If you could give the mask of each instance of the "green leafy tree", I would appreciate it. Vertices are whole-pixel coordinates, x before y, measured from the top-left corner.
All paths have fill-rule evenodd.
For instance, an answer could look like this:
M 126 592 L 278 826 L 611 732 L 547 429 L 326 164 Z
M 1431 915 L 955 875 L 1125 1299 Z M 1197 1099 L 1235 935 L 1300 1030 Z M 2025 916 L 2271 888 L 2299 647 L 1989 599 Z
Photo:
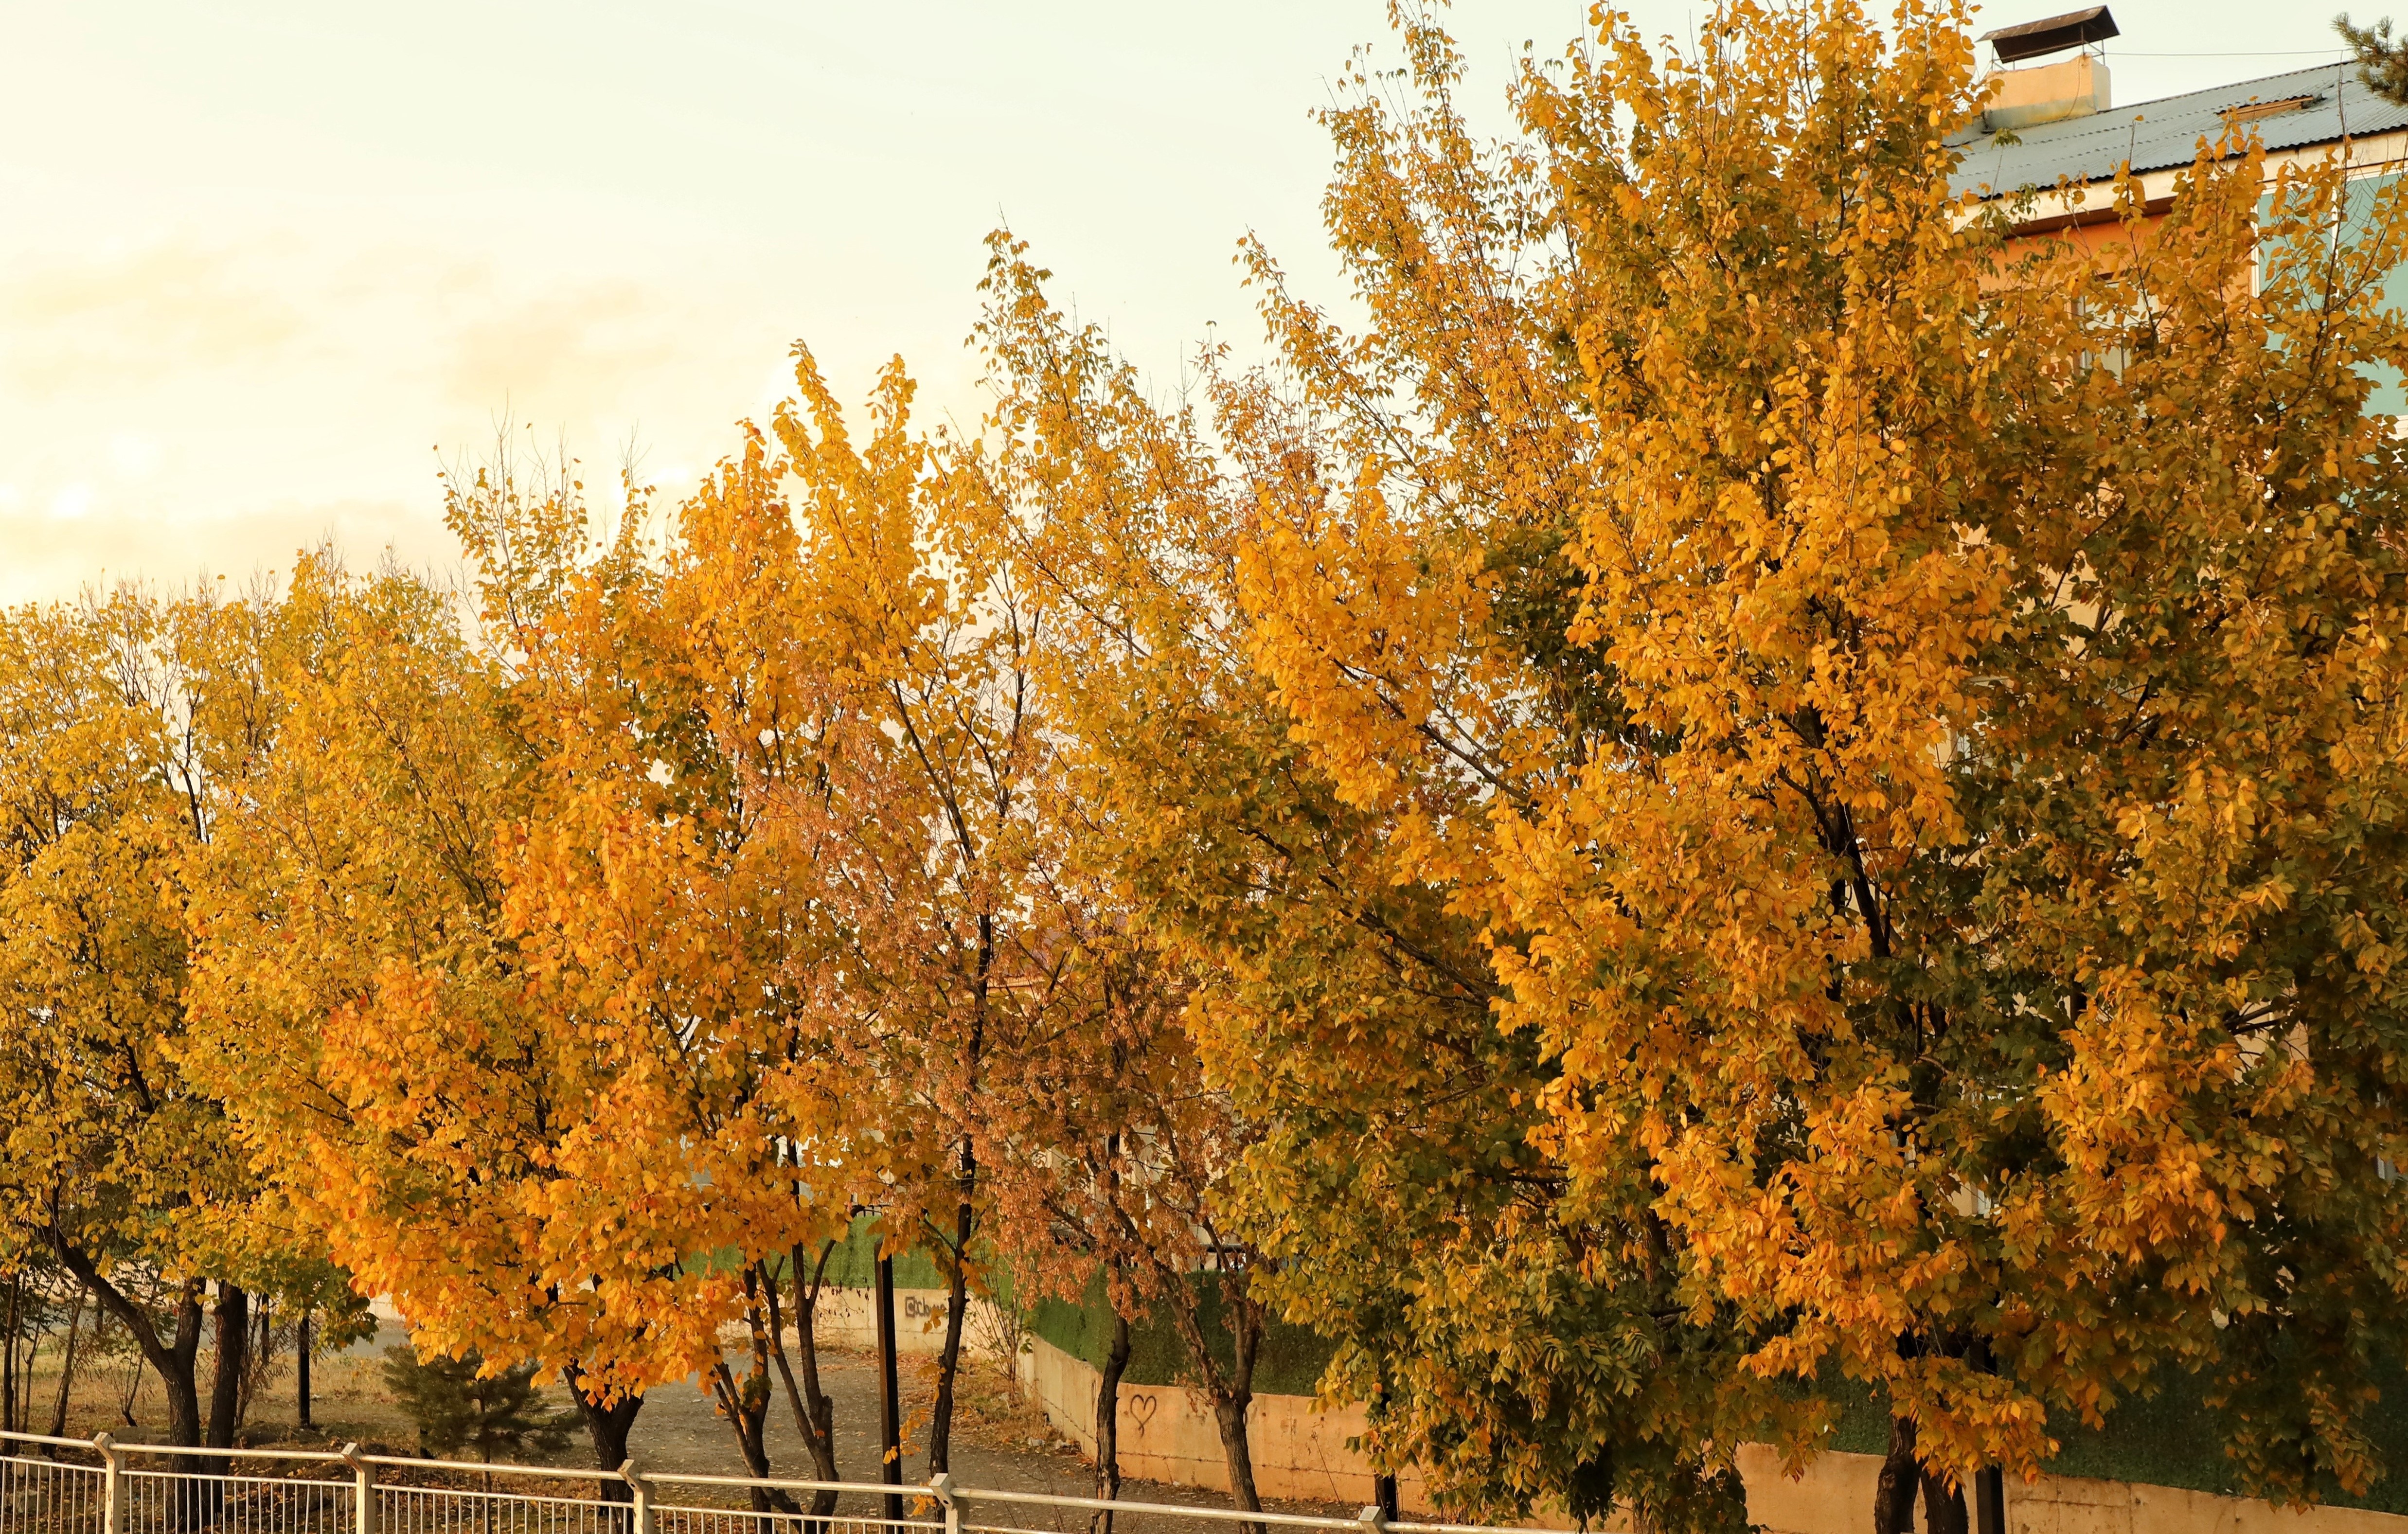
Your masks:
M 2335 18 L 2334 26 L 2357 59 L 2361 79 L 2373 93 L 2396 102 L 2408 102 L 2408 36 L 2394 37 L 2391 21 L 2386 17 L 2367 27 L 2355 26 L 2345 11 Z

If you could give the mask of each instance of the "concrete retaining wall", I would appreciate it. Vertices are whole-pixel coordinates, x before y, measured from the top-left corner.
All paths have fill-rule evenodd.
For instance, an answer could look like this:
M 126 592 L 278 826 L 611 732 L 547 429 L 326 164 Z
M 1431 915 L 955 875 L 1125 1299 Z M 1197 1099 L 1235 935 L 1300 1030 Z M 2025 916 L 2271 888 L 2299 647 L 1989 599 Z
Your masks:
M 824 1288 L 815 1312 L 815 1335 L 824 1346 L 873 1351 L 876 1346 L 875 1291 L 868 1288 Z M 942 1351 L 943 1317 L 950 1294 L 945 1289 L 896 1289 L 897 1352 L 902 1355 L 934 1355 Z M 974 1296 L 970 1301 L 964 1340 L 965 1351 L 988 1352 L 998 1334 L 991 1302 Z
M 2043 1476 L 2031 1484 L 2011 1480 L 2005 1488 L 2009 1534 L 2408 1534 L 2408 1517 L 2354 1509 L 2328 1507 L 2297 1512 L 2253 1501 L 2178 1488 L 2071 1477 Z M 1859 1534 L 1868 1526 L 1881 1462 L 1875 1455 L 1833 1453 L 1818 1456 L 1799 1482 L 1782 1476 L 1777 1455 L 1770 1449 L 1749 1444 L 1740 1451 L 1741 1468 L 1748 1487 L 1751 1518 L 1784 1534 Z
M 1363 1506 L 1372 1498 L 1372 1476 L 1367 1462 L 1345 1444 L 1365 1428 L 1361 1407 L 1316 1410 L 1311 1398 L 1265 1394 L 1255 1396 L 1249 1423 L 1256 1490 L 1266 1498 L 1295 1498 Z M 1124 1385 L 1119 1394 L 1119 1455 L 1124 1476 L 1227 1490 L 1226 1463 L 1208 1397 L 1176 1385 Z M 1099 1372 L 1092 1366 L 1039 1337 L 1020 1360 L 1020 1376 L 1060 1431 L 1074 1439 L 1092 1460 Z M 1409 1473 L 1399 1478 L 1400 1503 L 1407 1509 L 1427 1510 L 1419 1478 Z
M 2301 1513 L 2200 1492 L 2137 1484 L 2045 1476 L 2030 1484 L 2010 1481 L 2006 1494 L 2009 1534 L 2408 1534 L 2408 1517 L 2352 1509 L 2320 1508 Z M 1249 1429 L 1257 1487 L 1263 1496 L 1364 1506 L 1373 1497 L 1370 1467 L 1347 1442 L 1365 1429 L 1361 1407 L 1317 1410 L 1310 1397 L 1257 1395 Z M 1816 1457 L 1797 1481 L 1784 1476 L 1773 1450 L 1750 1444 L 1739 1452 L 1752 1520 L 1776 1534 L 1860 1534 L 1869 1525 L 1881 1460 L 1875 1455 L 1832 1453 Z M 1209 1402 L 1200 1393 L 1175 1386 L 1123 1386 L 1119 1400 L 1121 1466 L 1125 1476 L 1227 1490 L 1226 1465 Z M 1098 1372 L 1084 1361 L 1039 1338 L 1020 1361 L 1020 1376 L 1055 1425 L 1092 1457 Z M 1398 1476 L 1399 1506 L 1408 1513 L 1435 1512 L 1419 1477 L 1409 1470 Z M 1627 1520 L 1616 1515 L 1607 1529 L 1624 1530 Z

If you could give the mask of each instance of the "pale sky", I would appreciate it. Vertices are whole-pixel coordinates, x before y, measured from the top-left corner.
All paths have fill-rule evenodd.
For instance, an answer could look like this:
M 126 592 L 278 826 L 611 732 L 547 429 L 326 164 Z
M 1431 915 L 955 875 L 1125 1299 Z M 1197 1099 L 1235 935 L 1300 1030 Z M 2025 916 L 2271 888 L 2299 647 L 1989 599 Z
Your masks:
M 599 484 L 635 440 L 648 479 L 674 495 L 737 441 L 732 423 L 785 394 L 790 343 L 806 338 L 849 399 L 897 351 L 921 378 L 927 410 L 975 418 L 969 331 L 987 230 L 1008 219 L 1085 316 L 1105 321 L 1139 365 L 1168 380 L 1208 328 L 1244 343 L 1258 334 L 1229 257 L 1241 233 L 1257 230 L 1317 294 L 1339 296 L 1317 222 L 1328 148 L 1310 117 L 1357 42 L 1385 46 L 1378 0 L 841 3 L 246 3 L 0 0 L 0 602 L 68 595 L 90 581 L 289 569 L 294 549 L 331 535 L 356 565 L 390 547 L 413 565 L 449 565 L 435 475 L 439 457 L 486 446 L 506 409 L 547 447 L 563 437 Z M 2118 105 L 2336 58 L 2326 4 L 2114 0 L 2124 36 L 2108 47 Z M 1583 24 L 1579 0 L 1461 0 L 1449 23 L 1477 66 L 1472 96 L 1491 116 L 1522 42 L 1556 53 Z M 1646 30 L 1686 36 L 1701 4 L 1638 0 Z M 2072 0 L 1988 6 L 1976 29 L 2049 15 Z

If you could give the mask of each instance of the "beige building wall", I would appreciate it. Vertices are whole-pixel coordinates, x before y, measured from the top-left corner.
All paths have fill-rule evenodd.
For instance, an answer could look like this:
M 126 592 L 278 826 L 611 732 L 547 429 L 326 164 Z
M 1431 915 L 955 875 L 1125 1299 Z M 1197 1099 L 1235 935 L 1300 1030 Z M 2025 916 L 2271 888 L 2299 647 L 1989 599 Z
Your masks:
M 2068 1477 L 2043 1477 L 2032 1484 L 2010 1482 L 2006 1490 L 2009 1534 L 2408 1534 L 2408 1517 L 2337 1507 L 2296 1512 L 2257 1502 L 2168 1487 Z M 1362 1506 L 1372 1499 L 1369 1464 L 1345 1444 L 1365 1428 L 1361 1407 L 1317 1410 L 1311 1398 L 1258 1394 L 1250 1424 L 1257 1489 L 1265 1496 Z M 1835 1453 L 1819 1455 L 1796 1481 L 1784 1476 L 1773 1450 L 1750 1444 L 1739 1453 L 1752 1519 L 1774 1534 L 1861 1534 L 1869 1525 L 1881 1460 L 1873 1455 Z M 1120 1449 L 1123 1475 L 1226 1491 L 1228 1479 L 1209 1402 L 1198 1393 L 1176 1386 L 1125 1385 L 1120 1394 Z M 1094 1367 L 1038 1338 L 1020 1360 L 1020 1375 L 1055 1426 L 1092 1456 L 1098 1375 Z M 1417 1475 L 1399 1475 L 1399 1506 L 1408 1517 L 1436 1512 Z M 1539 1520 L 1549 1527 L 1570 1527 L 1559 1517 Z M 1627 1527 L 1618 1515 L 1607 1528 Z

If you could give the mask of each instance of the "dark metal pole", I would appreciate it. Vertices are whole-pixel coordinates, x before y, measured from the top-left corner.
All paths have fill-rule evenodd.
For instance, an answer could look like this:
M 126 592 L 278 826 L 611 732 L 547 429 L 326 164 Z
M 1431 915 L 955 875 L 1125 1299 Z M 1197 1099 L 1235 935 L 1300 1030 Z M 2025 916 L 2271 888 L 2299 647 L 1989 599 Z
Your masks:
M 296 1338 L 296 1387 L 298 1426 L 304 1428 L 311 1427 L 311 1328 L 309 1312 L 305 1311 L 298 1324 Z
M 881 1253 L 876 1264 L 876 1326 L 880 1361 L 882 1482 L 899 1488 L 903 1481 L 900 1447 L 899 1391 L 895 1290 L 892 1258 Z M 899 1492 L 890 1492 L 884 1498 L 884 1517 L 889 1526 L 900 1525 L 903 1517 L 903 1501 Z
M 1994 1465 L 1978 1469 L 1974 1477 L 1974 1534 L 2006 1534 L 2002 1468 Z

